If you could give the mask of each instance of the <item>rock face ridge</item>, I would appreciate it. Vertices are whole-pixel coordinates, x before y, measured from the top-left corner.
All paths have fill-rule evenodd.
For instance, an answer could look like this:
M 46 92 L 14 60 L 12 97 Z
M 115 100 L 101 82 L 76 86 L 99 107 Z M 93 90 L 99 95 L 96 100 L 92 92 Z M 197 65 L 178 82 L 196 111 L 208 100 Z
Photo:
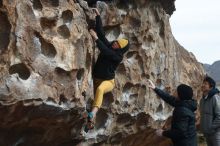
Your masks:
M 88 27 L 94 16 L 92 11 L 83 0 L 13 0 L 0 0 L 0 138 L 0 145 L 9 146 L 16 145 L 31 146 L 51 146 L 84 145 L 98 143 L 97 145 L 120 144 L 134 145 L 135 140 L 137 145 L 165 145 L 167 141 L 152 135 L 154 129 L 164 125 L 171 114 L 171 108 L 158 98 L 146 87 L 146 80 L 149 78 L 156 82 L 158 87 L 172 93 L 176 86 L 180 83 L 185 83 L 193 86 L 197 94 L 202 76 L 204 72 L 202 66 L 196 61 L 195 57 L 178 44 L 172 34 L 169 22 L 169 18 L 175 9 L 173 0 L 156 0 L 129 0 L 125 2 L 117 0 L 111 3 L 98 2 L 97 6 L 100 11 L 107 37 L 111 40 L 123 37 L 128 38 L 131 44 L 131 48 L 125 56 L 116 73 L 116 87 L 112 93 L 106 94 L 102 107 L 97 115 L 96 130 L 84 135 L 87 141 L 83 141 L 79 135 L 82 125 L 81 114 L 93 98 L 92 68 L 97 57 L 98 51 L 88 31 Z M 135 139 L 141 135 L 142 139 Z
M 207 74 L 213 78 L 216 82 L 219 87 L 220 83 L 220 79 L 219 75 L 220 71 L 219 67 L 220 65 L 220 61 L 217 61 L 212 64 L 213 65 L 203 64 L 203 65 Z

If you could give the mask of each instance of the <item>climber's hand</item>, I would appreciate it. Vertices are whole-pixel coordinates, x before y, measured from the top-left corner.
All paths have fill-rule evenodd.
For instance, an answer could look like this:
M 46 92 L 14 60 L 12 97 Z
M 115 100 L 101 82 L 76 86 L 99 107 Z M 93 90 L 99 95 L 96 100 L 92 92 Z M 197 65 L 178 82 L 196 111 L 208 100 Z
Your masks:
M 160 129 L 159 129 L 157 130 L 156 131 L 156 135 L 162 137 L 163 135 L 164 130 Z
M 95 12 L 96 16 L 99 16 L 100 14 L 99 10 L 96 8 L 91 9 Z
M 98 39 L 98 37 L 96 33 L 93 29 L 91 29 L 89 30 L 92 37 L 96 40 Z
M 150 80 L 148 80 L 147 83 L 148 83 L 148 87 L 152 89 L 155 89 L 156 87 L 154 83 Z

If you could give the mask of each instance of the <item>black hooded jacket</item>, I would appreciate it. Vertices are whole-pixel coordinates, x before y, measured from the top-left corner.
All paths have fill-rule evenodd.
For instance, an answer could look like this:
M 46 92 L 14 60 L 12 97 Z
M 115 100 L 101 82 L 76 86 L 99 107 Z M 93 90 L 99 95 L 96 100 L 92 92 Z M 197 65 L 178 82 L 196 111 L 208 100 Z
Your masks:
M 197 102 L 194 100 L 176 100 L 176 98 L 172 96 L 157 88 L 156 87 L 155 91 L 157 94 L 159 96 L 166 102 L 172 106 L 174 107 L 173 115 L 172 116 L 171 129 L 163 132 L 163 136 L 165 136 L 172 139 L 174 146 L 197 146 L 196 133 L 196 128 L 195 124 L 196 120 L 195 117 L 195 113 L 194 113 L 197 109 Z
M 100 16 L 96 16 L 96 30 L 98 38 L 98 40 L 96 40 L 97 47 L 99 48 L 100 52 L 100 53 L 94 67 L 93 74 L 94 77 L 99 79 L 108 80 L 114 79 L 115 75 L 115 72 L 118 66 L 123 59 L 123 55 L 129 48 L 129 43 L 125 48 L 113 50 L 112 47 L 112 43 L 114 42 L 109 42 L 106 38 L 104 33 L 102 24 Z
M 209 91 L 207 99 L 212 98 L 215 94 L 219 94 L 220 92 L 217 88 L 214 88 Z M 204 96 L 203 98 L 205 98 Z

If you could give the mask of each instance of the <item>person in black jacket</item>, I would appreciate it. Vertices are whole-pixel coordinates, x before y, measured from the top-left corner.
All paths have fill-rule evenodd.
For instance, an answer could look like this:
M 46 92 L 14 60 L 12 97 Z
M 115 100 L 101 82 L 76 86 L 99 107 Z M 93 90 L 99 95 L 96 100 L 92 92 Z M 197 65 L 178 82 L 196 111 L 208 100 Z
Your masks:
M 196 101 L 192 99 L 193 95 L 193 91 L 191 87 L 187 85 L 183 84 L 179 85 L 177 88 L 177 97 L 174 97 L 157 88 L 153 83 L 150 79 L 148 82 L 149 86 L 149 88 L 153 89 L 157 95 L 170 105 L 174 107 L 173 115 L 172 116 L 171 129 L 165 131 L 161 129 L 157 130 L 156 132 L 158 136 L 164 136 L 170 138 L 175 146 L 197 146 L 197 138 L 195 122 L 196 122 L 195 115 L 194 111 L 195 112 L 197 108 L 197 103 Z
M 94 124 L 94 119 L 99 108 L 101 107 L 103 99 L 103 95 L 108 92 L 112 91 L 115 85 L 115 81 L 114 80 L 115 76 L 115 72 L 118 66 L 123 59 L 123 55 L 129 48 L 129 43 L 127 39 L 119 39 L 112 42 L 109 42 L 106 38 L 103 29 L 101 18 L 98 10 L 96 9 L 92 9 L 95 11 L 96 15 L 96 32 L 92 29 L 90 29 L 90 33 L 93 38 L 96 42 L 97 46 L 100 51 L 100 53 L 94 67 L 93 73 L 94 83 L 95 98 L 94 101 L 92 111 L 88 113 L 88 117 L 91 124 Z M 90 125 L 91 129 L 94 127 Z

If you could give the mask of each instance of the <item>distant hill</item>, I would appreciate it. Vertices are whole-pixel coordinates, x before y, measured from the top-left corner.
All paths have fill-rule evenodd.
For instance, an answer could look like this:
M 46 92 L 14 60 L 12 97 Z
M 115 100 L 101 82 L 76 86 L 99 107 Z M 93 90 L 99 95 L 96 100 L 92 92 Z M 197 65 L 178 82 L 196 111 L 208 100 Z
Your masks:
M 203 64 L 204 69 L 205 67 L 206 72 L 209 72 L 209 68 L 212 66 L 208 64 Z
M 215 62 L 211 65 L 207 64 L 203 64 L 203 66 L 209 76 L 210 76 L 216 81 L 219 86 L 220 84 L 220 61 L 217 61 Z

